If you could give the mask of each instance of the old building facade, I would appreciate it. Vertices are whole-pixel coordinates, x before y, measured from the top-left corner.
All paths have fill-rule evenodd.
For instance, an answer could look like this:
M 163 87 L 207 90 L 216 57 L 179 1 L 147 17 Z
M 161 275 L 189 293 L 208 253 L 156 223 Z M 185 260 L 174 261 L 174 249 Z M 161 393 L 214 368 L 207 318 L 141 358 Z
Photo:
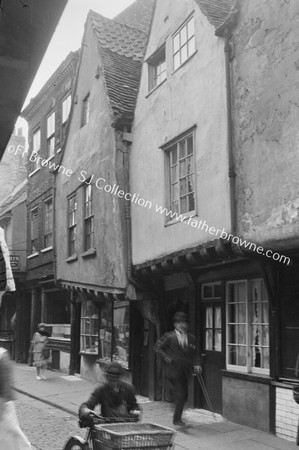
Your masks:
M 71 328 L 72 343 L 71 354 L 71 373 L 79 372 L 86 378 L 101 379 L 102 368 L 113 359 L 119 361 L 127 371 L 129 378 L 131 366 L 131 324 L 132 312 L 127 291 L 130 268 L 129 215 L 128 202 L 124 197 L 129 191 L 128 176 L 128 144 L 131 139 L 130 129 L 133 118 L 135 102 L 139 84 L 140 74 L 152 12 L 153 2 L 138 0 L 112 21 L 90 10 L 86 22 L 75 90 L 76 101 L 72 110 L 67 139 L 55 177 L 56 207 L 57 283 L 69 293 L 72 299 Z
M 31 312 L 29 317 L 24 318 L 23 332 L 32 336 L 39 322 L 46 322 L 51 333 L 52 361 L 53 367 L 68 370 L 69 362 L 70 342 L 70 302 L 66 293 L 61 292 L 54 283 L 55 275 L 53 235 L 54 231 L 53 227 L 54 215 L 53 168 L 65 137 L 69 114 L 73 98 L 72 93 L 78 59 L 78 52 L 71 52 L 45 84 L 38 94 L 30 102 L 22 112 L 22 116 L 27 120 L 29 129 L 28 134 L 29 147 L 28 152 L 27 227 L 27 251 L 26 294 L 24 300 L 26 304 L 26 310 Z
M 283 2 L 279 5 L 266 1 L 253 5 L 230 1 L 223 2 L 191 1 L 176 3 L 158 0 L 144 63 L 139 94 L 136 107 L 130 163 L 130 188 L 149 203 L 148 208 L 132 204 L 132 259 L 137 288 L 135 294 L 140 303 L 141 333 L 150 337 L 140 341 L 140 372 L 149 372 L 149 377 L 135 376 L 142 381 L 140 391 L 155 398 L 169 398 L 167 382 L 164 378 L 163 369 L 153 353 L 153 344 L 159 335 L 172 327 L 172 318 L 175 311 L 183 310 L 189 314 L 191 328 L 198 338 L 203 352 L 203 375 L 214 410 L 233 421 L 294 439 L 298 411 L 292 397 L 295 363 L 298 350 L 295 345 L 298 326 L 294 296 L 296 285 L 290 289 L 291 280 L 296 272 L 296 263 L 290 270 L 291 252 L 296 254 L 297 200 L 295 174 L 283 188 L 264 172 L 267 163 L 277 178 L 285 158 L 284 147 L 288 160 L 295 160 L 291 173 L 297 169 L 296 146 L 296 105 L 289 100 L 294 96 L 296 69 L 296 51 L 293 44 L 298 36 L 292 17 L 296 17 L 297 6 Z M 281 388 L 287 391 L 294 429 L 282 432 Z M 196 406 L 209 408 L 201 392 L 195 384 L 189 402 Z M 276 78 L 272 69 L 274 63 L 285 76 Z M 274 79 L 277 84 L 277 100 L 272 97 Z M 276 32 L 280 18 L 284 18 L 280 34 Z M 286 301 L 289 306 L 288 314 L 283 306 Z M 269 154 L 276 156 L 269 163 Z M 290 380 L 281 386 L 284 377 Z M 287 349 L 291 342 L 294 350 Z M 278 288 L 277 277 L 282 281 Z

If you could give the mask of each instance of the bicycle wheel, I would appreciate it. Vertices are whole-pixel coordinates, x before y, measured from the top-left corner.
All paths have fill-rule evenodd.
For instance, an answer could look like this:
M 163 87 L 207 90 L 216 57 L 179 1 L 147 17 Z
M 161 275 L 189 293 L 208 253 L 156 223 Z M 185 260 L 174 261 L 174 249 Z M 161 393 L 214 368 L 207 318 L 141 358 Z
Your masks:
M 63 449 L 64 450 L 89 450 L 90 448 L 86 441 L 79 437 L 71 437 L 66 443 Z

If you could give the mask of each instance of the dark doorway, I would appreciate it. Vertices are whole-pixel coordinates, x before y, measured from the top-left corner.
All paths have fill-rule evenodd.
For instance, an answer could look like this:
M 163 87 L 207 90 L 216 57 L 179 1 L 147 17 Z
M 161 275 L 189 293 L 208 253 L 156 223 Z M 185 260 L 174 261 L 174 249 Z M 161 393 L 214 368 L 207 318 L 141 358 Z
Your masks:
M 222 286 L 220 282 L 202 285 L 201 294 L 201 323 L 202 337 L 203 359 L 203 371 L 202 375 L 214 412 L 222 414 L 222 378 L 221 371 L 224 367 L 223 331 L 223 317 Z M 205 410 L 210 408 L 202 392 L 199 392 L 200 400 L 200 404 Z

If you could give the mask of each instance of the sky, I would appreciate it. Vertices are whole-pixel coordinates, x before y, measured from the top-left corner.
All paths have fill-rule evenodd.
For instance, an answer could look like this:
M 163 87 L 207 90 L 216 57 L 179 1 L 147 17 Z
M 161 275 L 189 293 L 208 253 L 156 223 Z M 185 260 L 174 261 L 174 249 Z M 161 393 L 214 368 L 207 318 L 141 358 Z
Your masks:
M 69 0 L 62 15 L 52 39 L 45 54 L 35 78 L 25 101 L 24 106 L 36 95 L 55 70 L 70 52 L 80 48 L 84 29 L 84 25 L 88 12 L 91 9 L 99 13 L 108 18 L 112 18 L 131 4 L 135 0 Z M 23 119 L 19 118 L 16 125 L 24 128 L 26 134 L 26 123 Z

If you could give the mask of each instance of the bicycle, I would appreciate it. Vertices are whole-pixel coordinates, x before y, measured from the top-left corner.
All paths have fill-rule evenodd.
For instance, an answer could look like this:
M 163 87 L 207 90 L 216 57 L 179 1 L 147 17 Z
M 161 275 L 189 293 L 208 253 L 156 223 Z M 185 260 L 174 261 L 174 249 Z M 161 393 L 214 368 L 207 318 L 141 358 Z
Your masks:
M 99 446 L 95 440 L 95 431 L 94 429 L 95 425 L 114 423 L 135 422 L 139 419 L 137 415 L 132 416 L 132 418 L 129 417 L 125 418 L 120 418 L 114 417 L 110 418 L 106 418 L 100 415 L 93 411 L 89 411 L 90 419 L 79 419 L 79 424 L 80 428 L 87 428 L 85 438 L 83 438 L 80 436 L 71 436 L 64 445 L 63 450 L 98 450 Z
M 63 450 L 104 450 L 115 449 L 136 450 L 140 449 L 145 450 L 149 449 L 154 450 L 165 450 L 173 448 L 172 442 L 175 432 L 173 429 L 150 423 L 136 423 L 138 420 L 138 416 L 130 418 L 105 418 L 92 411 L 91 416 L 92 423 L 85 424 L 79 421 L 80 427 L 87 427 L 87 431 L 85 439 L 79 436 L 72 436 L 66 443 Z

